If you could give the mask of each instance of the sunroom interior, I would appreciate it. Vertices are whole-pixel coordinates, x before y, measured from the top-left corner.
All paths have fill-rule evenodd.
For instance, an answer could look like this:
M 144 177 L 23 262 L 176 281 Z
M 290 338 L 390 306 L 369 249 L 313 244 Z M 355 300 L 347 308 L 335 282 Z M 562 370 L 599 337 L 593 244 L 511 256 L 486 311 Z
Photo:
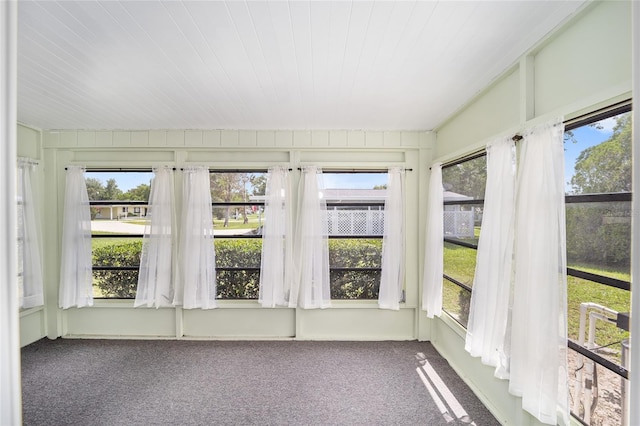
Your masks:
M 2 421 L 20 419 L 19 350 L 41 339 L 173 339 L 430 341 L 501 424 L 533 425 L 542 423 L 491 367 L 465 350 L 469 299 L 473 293 L 475 259 L 484 200 L 484 178 L 470 166 L 471 175 L 452 183 L 460 167 L 478 160 L 484 165 L 489 141 L 526 138 L 533 129 L 552 123 L 563 126 L 565 175 L 560 184 L 566 191 L 567 241 L 571 241 L 571 203 L 615 203 L 604 206 L 598 222 L 622 229 L 608 250 L 611 275 L 571 265 L 573 252 L 568 253 L 569 285 L 599 285 L 616 290 L 616 301 L 569 295 L 569 337 L 586 349 L 588 337 L 578 337 L 579 314 L 572 302 L 596 309 L 610 328 L 597 328 L 606 339 L 592 340 L 588 351 L 569 344 L 569 357 L 582 357 L 604 376 L 614 374 L 610 390 L 603 378 L 599 391 L 617 397 L 616 418 L 597 408 L 585 418 L 584 405 L 572 405 L 572 424 L 640 424 L 640 395 L 640 353 L 624 352 L 637 337 L 640 321 L 629 313 L 640 308 L 640 296 L 630 291 L 638 262 L 638 201 L 631 197 L 631 184 L 637 188 L 638 135 L 631 135 L 622 157 L 628 164 L 627 186 L 579 191 L 571 175 L 581 154 L 568 159 L 582 142 L 581 126 L 607 134 L 600 140 L 611 140 L 639 118 L 633 92 L 639 85 L 640 6 L 631 1 L 413 2 L 100 2 L 30 1 L 3 2 L 2 129 L 2 226 L 7 230 L 2 262 Z M 61 275 L 67 170 L 78 165 L 94 183 L 116 178 L 121 195 L 91 198 L 92 222 L 137 224 L 154 219 L 138 194 L 127 198 L 122 193 L 148 183 L 156 167 L 171 170 L 176 201 L 183 197 L 186 172 L 191 166 L 206 166 L 214 177 L 237 179 L 233 197 L 212 190 L 215 242 L 260 242 L 265 209 L 264 177 L 281 165 L 291 178 L 294 210 L 300 210 L 298 186 L 309 167 L 321 168 L 327 189 L 327 209 L 351 223 L 351 230 L 328 237 L 335 250 L 365 241 L 379 248 L 384 238 L 374 216 L 385 204 L 388 180 L 378 182 L 371 176 L 390 175 L 392 167 L 403 170 L 401 295 L 397 308 L 382 309 L 377 287 L 351 292 L 332 282 L 331 292 L 342 291 L 319 309 L 291 306 L 264 307 L 257 298 L 260 262 L 223 284 L 235 266 L 221 264 L 222 255 L 216 250 L 219 286 L 229 290 L 216 296 L 216 309 L 188 309 L 183 305 L 134 307 L 135 293 L 111 293 L 96 282 L 113 278 L 107 265 L 95 265 L 91 306 L 60 308 Z M 42 304 L 19 308 L 15 215 L 17 158 L 32 169 L 32 190 L 43 282 Z M 440 236 L 440 258 L 429 243 L 433 169 L 442 170 L 445 212 L 474 222 Z M 444 257 L 439 274 L 442 310 L 433 315 L 432 294 L 426 278 Z M 335 281 L 347 281 L 352 265 L 329 265 Z M 366 204 L 368 230 L 359 235 L 352 221 Z M 364 275 L 380 284 L 380 264 L 373 262 Z M 463 267 L 452 261 L 456 248 L 474 260 Z M 144 179 L 125 189 L 125 174 L 142 174 Z M 364 177 L 368 187 L 336 183 Z M 614 343 L 616 349 L 604 355 L 593 348 Z M 568 382 L 575 393 L 576 371 L 569 369 Z M 175 202 L 175 217 L 184 216 L 186 208 Z M 102 241 L 129 231 L 93 238 Z M 515 149 L 522 161 L 524 143 Z M 250 232 L 240 224 L 253 223 Z

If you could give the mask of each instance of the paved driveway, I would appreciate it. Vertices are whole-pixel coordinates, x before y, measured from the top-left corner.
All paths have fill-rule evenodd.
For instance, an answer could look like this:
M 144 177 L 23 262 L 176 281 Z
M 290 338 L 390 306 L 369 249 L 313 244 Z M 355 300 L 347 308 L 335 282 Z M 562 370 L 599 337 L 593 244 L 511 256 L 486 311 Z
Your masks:
M 97 231 L 114 233 L 125 234 L 143 234 L 145 230 L 145 225 L 133 224 L 125 222 L 120 221 L 100 220 L 95 220 L 91 222 L 91 227 L 93 231 Z
M 143 234 L 145 231 L 145 225 L 134 224 L 123 221 L 99 220 L 95 220 L 91 222 L 91 229 L 94 231 L 106 232 L 122 234 Z M 249 233 L 254 231 L 250 229 L 244 230 L 234 229 L 236 230 L 220 229 L 214 229 L 214 235 L 233 235 Z

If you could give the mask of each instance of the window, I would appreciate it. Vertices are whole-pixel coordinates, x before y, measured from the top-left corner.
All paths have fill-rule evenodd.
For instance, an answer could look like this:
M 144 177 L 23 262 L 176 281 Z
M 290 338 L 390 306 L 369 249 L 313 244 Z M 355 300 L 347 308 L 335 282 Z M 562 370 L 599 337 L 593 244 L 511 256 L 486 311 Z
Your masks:
M 486 180 L 486 155 L 482 153 L 442 167 L 442 176 L 444 191 L 443 215 L 444 225 L 444 256 L 443 309 L 464 326 L 466 326 L 469 312 L 471 293 L 475 270 L 477 245 L 480 233 L 483 209 L 483 202 Z
M 262 228 L 264 224 L 264 199 L 267 180 L 267 173 L 263 171 L 239 170 L 233 171 L 211 171 L 210 178 L 214 227 L 217 282 L 217 299 L 258 299 L 262 241 Z
M 384 227 L 384 207 L 387 183 L 387 172 L 355 171 L 346 172 L 332 171 L 323 171 L 324 197 L 326 201 L 329 239 L 329 255 L 331 299 L 378 299 L 381 270 L 382 242 Z
M 19 305 L 22 310 L 44 304 L 42 268 L 41 262 L 39 236 L 37 230 L 36 208 L 32 188 L 32 181 L 37 162 L 24 158 L 18 158 L 16 194 L 17 208 L 16 214 L 17 230 L 17 277 Z
M 136 214 L 129 214 L 129 207 L 134 206 L 145 211 L 149 198 L 151 181 L 153 174 L 149 171 L 126 171 L 119 172 L 107 170 L 102 171 L 87 170 L 85 177 L 91 209 L 92 252 L 93 262 L 93 285 L 95 298 L 112 298 L 125 299 L 134 298 L 137 286 L 139 264 L 142 247 L 142 240 L 146 219 Z
M 630 281 L 631 259 L 631 148 L 632 144 L 630 105 L 623 105 L 565 126 L 566 219 L 569 376 L 572 414 L 584 424 L 622 424 L 622 417 L 628 408 L 624 402 L 628 392 L 627 367 L 629 343 Z M 486 178 L 486 162 L 483 153 L 443 166 L 444 206 L 444 270 L 443 309 L 466 328 L 475 267 L 476 252 L 482 218 L 484 189 Z
M 629 106 L 623 106 L 566 126 L 565 140 L 566 212 L 568 283 L 568 323 L 570 380 L 574 382 L 571 388 L 572 414 L 587 424 L 622 424 L 622 416 L 627 408 L 623 403 L 628 384 L 625 362 L 628 358 L 629 336 L 631 245 L 631 116 Z
M 379 292 L 387 178 L 387 171 L 332 171 L 323 173 L 326 188 L 323 194 L 327 204 L 331 293 L 333 299 L 377 299 Z M 145 171 L 88 170 L 85 176 L 91 205 L 94 284 L 94 297 L 128 299 L 135 297 L 142 244 L 152 173 Z M 267 219 L 264 215 L 264 200 L 268 173 L 263 170 L 216 170 L 210 172 L 218 299 L 258 299 L 260 268 L 262 253 L 262 229 Z

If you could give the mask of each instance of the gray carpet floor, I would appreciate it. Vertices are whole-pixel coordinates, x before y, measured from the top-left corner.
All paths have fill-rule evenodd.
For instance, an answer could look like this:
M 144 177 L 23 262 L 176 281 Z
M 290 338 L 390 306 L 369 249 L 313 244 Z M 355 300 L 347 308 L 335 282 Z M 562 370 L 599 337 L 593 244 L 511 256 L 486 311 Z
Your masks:
M 23 420 L 25 425 L 451 425 L 498 425 L 495 419 L 429 343 L 413 342 L 312 342 L 290 341 L 157 341 L 43 339 L 22 349 Z M 458 409 L 446 391 L 425 373 L 430 365 L 459 403 Z

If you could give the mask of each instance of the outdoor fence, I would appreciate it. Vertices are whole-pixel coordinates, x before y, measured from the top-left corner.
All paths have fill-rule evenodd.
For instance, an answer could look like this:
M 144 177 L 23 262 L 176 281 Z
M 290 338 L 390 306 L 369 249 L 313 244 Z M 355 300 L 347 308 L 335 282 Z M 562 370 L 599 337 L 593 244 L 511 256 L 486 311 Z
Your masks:
M 327 210 L 328 226 L 328 234 L 331 235 L 383 235 L 384 227 L 384 210 L 347 210 L 334 208 Z

